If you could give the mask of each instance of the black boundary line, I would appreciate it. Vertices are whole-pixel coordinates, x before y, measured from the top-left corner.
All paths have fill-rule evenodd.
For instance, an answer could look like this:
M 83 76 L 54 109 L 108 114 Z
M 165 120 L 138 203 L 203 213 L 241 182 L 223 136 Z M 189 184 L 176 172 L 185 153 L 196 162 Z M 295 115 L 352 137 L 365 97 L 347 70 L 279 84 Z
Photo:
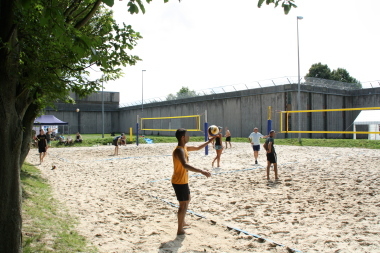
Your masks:
M 240 172 L 244 171 L 248 171 L 257 169 L 266 168 L 266 166 L 259 165 L 261 166 L 255 166 L 257 167 L 243 169 L 228 171 L 221 172 L 211 173 L 212 175 L 216 175 L 232 173 Z M 163 178 L 165 179 L 161 179 L 148 181 L 148 183 L 155 183 L 155 182 L 171 180 L 171 178 Z M 280 164 L 281 166 L 285 165 L 299 163 L 297 162 L 290 162 L 288 163 Z M 198 177 L 203 176 L 198 174 L 193 174 L 188 177 Z
M 59 157 L 58 154 L 56 155 L 52 155 L 54 156 L 59 160 L 61 160 L 68 163 L 72 163 L 76 164 L 85 163 L 96 162 L 101 161 L 118 160 L 122 160 L 138 158 L 155 157 L 172 156 L 170 155 L 165 155 L 147 156 L 132 156 L 128 157 L 112 158 L 108 158 L 96 160 L 89 160 L 73 161 L 67 160 L 69 159 Z
M 225 227 L 229 230 L 233 230 L 237 232 L 252 236 L 253 237 L 275 244 L 277 246 L 284 247 L 293 251 L 294 252 L 295 252 L 304 253 L 298 249 L 290 248 L 282 244 L 275 242 L 271 240 L 249 232 L 245 231 L 235 227 L 229 226 L 225 224 L 220 224 Z M 151 197 L 166 203 L 174 207 L 178 208 L 179 206 L 169 201 L 162 199 L 158 197 L 145 192 L 143 190 L 139 190 L 143 193 Z M 190 210 L 187 210 L 187 212 L 194 215 L 207 220 L 206 216 L 202 215 Z
M 252 168 L 243 169 L 230 171 L 223 172 L 211 173 L 213 175 L 217 175 L 230 173 L 234 173 L 242 171 L 246 171 L 263 168 L 266 168 L 266 166 L 261 166 L 263 165 Z M 341 157 L 344 157 L 341 155 L 339 155 L 335 157 L 327 157 L 323 158 L 313 159 L 312 160 L 316 161 L 320 161 L 333 159 Z M 165 179 L 161 179 L 148 181 L 148 183 L 154 183 L 160 181 L 171 180 L 171 178 L 163 178 Z M 291 162 L 280 164 L 279 165 L 281 166 L 286 165 L 300 163 L 297 161 L 293 162 Z M 196 174 L 192 174 L 194 175 L 190 175 L 190 177 L 198 177 L 203 175 Z M 357 154 L 364 154 L 364 152 L 361 152 Z M 350 153 L 348 156 L 352 156 Z M 169 156 L 168 154 L 167 156 Z

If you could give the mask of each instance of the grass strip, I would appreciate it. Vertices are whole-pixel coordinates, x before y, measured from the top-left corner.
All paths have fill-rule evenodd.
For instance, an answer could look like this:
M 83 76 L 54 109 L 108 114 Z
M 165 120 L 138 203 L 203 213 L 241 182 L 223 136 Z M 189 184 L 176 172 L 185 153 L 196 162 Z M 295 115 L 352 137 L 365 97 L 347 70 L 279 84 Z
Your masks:
M 27 163 L 22 166 L 21 174 L 22 192 L 22 197 L 23 235 L 23 253 L 42 252 L 99 252 L 96 248 L 90 245 L 83 236 L 79 235 L 75 228 L 77 220 L 70 216 L 64 206 L 52 197 L 52 191 L 46 180 L 42 178 L 39 170 L 35 167 Z

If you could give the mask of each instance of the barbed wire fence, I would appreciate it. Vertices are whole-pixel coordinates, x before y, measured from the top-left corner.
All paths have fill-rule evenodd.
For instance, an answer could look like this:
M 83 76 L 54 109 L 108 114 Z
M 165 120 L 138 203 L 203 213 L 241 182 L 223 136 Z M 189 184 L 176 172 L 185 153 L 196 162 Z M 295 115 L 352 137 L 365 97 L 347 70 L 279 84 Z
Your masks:
M 143 101 L 145 105 L 146 104 L 166 101 L 177 100 L 187 98 L 217 94 L 260 88 L 267 87 L 284 85 L 289 84 L 298 84 L 298 77 L 281 77 L 273 79 L 269 79 L 244 83 L 240 83 L 232 85 L 223 86 L 204 89 L 175 95 L 171 94 L 164 96 L 145 99 Z M 380 80 L 364 82 L 360 84 L 354 83 L 349 83 L 337 81 L 318 78 L 308 77 L 301 77 L 300 84 L 305 85 L 337 89 L 344 90 L 348 90 L 367 89 L 371 88 L 380 87 Z M 120 104 L 120 108 L 132 106 L 141 105 L 142 104 L 142 100 L 138 100 L 128 103 Z

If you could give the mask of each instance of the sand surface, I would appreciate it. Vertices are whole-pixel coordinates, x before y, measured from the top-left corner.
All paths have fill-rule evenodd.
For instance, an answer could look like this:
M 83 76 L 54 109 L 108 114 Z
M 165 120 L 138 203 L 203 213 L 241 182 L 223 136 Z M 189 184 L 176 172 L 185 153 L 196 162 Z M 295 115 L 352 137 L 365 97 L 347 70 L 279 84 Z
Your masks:
M 276 146 L 280 181 L 266 181 L 266 158 L 264 152 L 260 152 L 258 165 L 254 164 L 253 153 L 249 143 L 232 143 L 234 147 L 225 150 L 222 156 L 220 170 L 210 167 L 215 154 L 210 144 L 208 157 L 203 151 L 190 152 L 190 164 L 198 168 L 207 169 L 213 173 L 211 178 L 190 172 L 190 186 L 192 199 L 188 208 L 194 213 L 186 215 L 191 227 L 185 230 L 189 235 L 176 236 L 177 222 L 177 201 L 169 179 L 173 171 L 171 153 L 176 144 L 146 144 L 122 146 L 120 156 L 113 156 L 113 146 L 102 146 L 86 148 L 50 148 L 44 163 L 40 166 L 36 148 L 30 151 L 27 161 L 38 166 L 53 188 L 55 198 L 61 201 L 80 222 L 77 230 L 102 252 L 289 252 L 293 249 L 299 252 L 380 252 L 380 151 L 364 149 Z M 58 168 L 51 170 L 53 164 Z

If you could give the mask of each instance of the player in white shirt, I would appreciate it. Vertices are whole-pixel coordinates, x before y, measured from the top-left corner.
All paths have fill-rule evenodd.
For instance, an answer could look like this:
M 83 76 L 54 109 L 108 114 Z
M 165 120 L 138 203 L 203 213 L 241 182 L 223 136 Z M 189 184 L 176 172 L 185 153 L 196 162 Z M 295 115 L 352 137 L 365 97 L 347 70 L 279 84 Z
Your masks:
M 254 152 L 255 164 L 258 164 L 257 160 L 259 151 L 260 151 L 260 138 L 266 138 L 269 136 L 267 135 L 265 136 L 258 132 L 258 128 L 256 126 L 253 130 L 253 131 L 249 136 L 248 138 L 252 146 Z

